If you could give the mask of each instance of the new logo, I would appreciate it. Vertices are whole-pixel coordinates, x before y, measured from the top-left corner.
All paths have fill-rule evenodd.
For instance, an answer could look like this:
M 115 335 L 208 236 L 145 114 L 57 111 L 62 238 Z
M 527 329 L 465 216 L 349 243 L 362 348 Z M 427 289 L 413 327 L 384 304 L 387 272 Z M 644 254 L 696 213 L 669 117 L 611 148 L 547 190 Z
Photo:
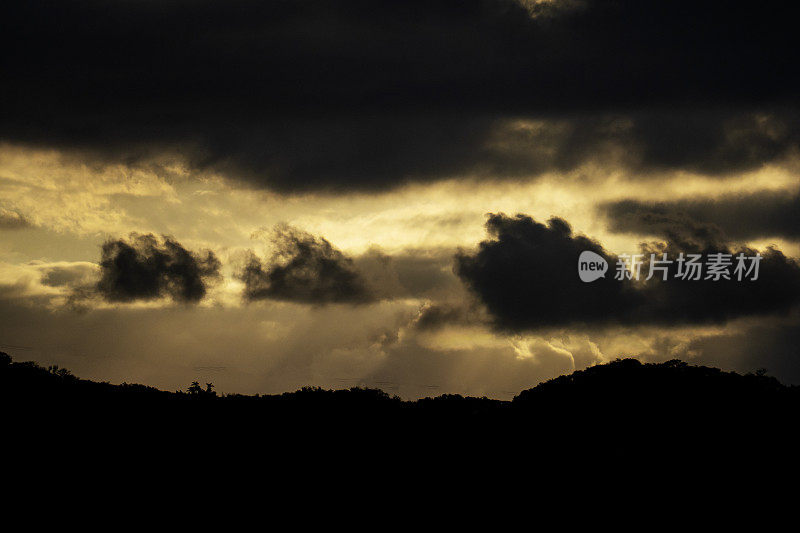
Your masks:
M 608 269 L 608 263 L 603 257 L 596 253 L 591 251 L 583 251 L 580 255 L 578 261 L 578 272 L 580 279 L 584 282 L 591 282 L 604 276 Z

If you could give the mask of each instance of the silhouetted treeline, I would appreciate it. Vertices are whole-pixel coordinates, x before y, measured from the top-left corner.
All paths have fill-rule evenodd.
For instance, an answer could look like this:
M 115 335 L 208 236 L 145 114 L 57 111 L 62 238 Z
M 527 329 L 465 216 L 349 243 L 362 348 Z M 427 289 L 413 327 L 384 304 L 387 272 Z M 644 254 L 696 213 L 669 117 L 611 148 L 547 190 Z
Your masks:
M 305 453 L 391 453 L 392 462 L 422 455 L 447 460 L 460 453 L 493 461 L 532 461 L 544 452 L 563 461 L 583 460 L 589 457 L 615 457 L 629 462 L 655 457 L 662 461 L 727 457 L 739 461 L 764 462 L 795 453 L 794 436 L 800 398 L 800 391 L 760 372 L 745 375 L 674 361 L 647 365 L 632 359 L 618 360 L 543 382 L 508 401 L 448 395 L 407 402 L 378 389 L 328 390 L 312 387 L 277 395 L 216 394 L 212 384 L 191 383 L 185 391 L 169 392 L 141 385 L 102 383 L 81 379 L 58 367 L 45 368 L 31 362 L 13 362 L 9 356 L 0 352 L 0 396 L 7 425 L 47 432 L 50 439 L 116 439 L 118 445 L 146 449 L 183 443 L 189 451 L 201 446 L 254 448 L 281 446 L 284 454 Z
M 388 414 L 403 411 L 451 416 L 457 415 L 482 416 L 490 413 L 527 411 L 572 416 L 588 410 L 597 413 L 612 411 L 618 415 L 624 412 L 664 412 L 687 409 L 723 411 L 757 405 L 794 406 L 800 398 L 800 387 L 785 386 L 762 371 L 743 375 L 714 368 L 690 365 L 679 360 L 644 364 L 634 359 L 622 359 L 555 378 L 519 393 L 511 402 L 449 394 L 412 401 L 404 401 L 379 389 L 357 387 L 339 390 L 329 390 L 316 387 L 304 387 L 294 392 L 272 395 L 216 394 L 212 383 L 192 382 L 185 391 L 170 392 L 143 385 L 125 383 L 118 385 L 77 378 L 68 370 L 57 366 L 43 367 L 34 362 L 14 362 L 8 354 L 0 351 L 0 393 L 7 406 L 23 407 L 31 402 L 87 402 L 95 404 L 139 404 L 143 407 L 151 403 L 196 406 L 201 409 L 239 409 L 255 405 L 273 411 L 300 409 L 359 412 L 379 410 Z
M 93 404 L 137 406 L 146 407 L 154 403 L 162 405 L 182 405 L 188 408 L 205 410 L 224 409 L 245 409 L 255 406 L 272 411 L 295 410 L 313 410 L 321 412 L 339 411 L 356 413 L 378 410 L 392 413 L 401 410 L 427 411 L 448 414 L 470 414 L 490 411 L 510 403 L 497 400 L 448 395 L 408 402 L 378 389 L 354 387 L 342 390 L 328 390 L 317 387 L 304 387 L 294 392 L 272 395 L 216 394 L 211 383 L 192 382 L 185 391 L 168 392 L 142 385 L 124 383 L 120 385 L 81 379 L 65 369 L 54 366 L 45 368 L 34 362 L 13 362 L 8 354 L 0 352 L 0 389 L 4 401 L 16 403 L 18 407 L 40 402 L 87 402 Z

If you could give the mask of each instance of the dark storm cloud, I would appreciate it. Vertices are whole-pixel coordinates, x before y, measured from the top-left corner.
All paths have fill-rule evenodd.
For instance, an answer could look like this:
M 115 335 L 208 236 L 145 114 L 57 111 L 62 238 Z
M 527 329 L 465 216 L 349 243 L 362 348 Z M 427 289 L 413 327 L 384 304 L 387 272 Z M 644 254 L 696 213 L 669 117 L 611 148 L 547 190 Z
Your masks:
M 761 112 L 737 112 L 730 109 L 720 109 L 710 105 L 707 109 L 673 109 L 666 112 L 634 115 L 631 130 L 620 140 L 637 150 L 639 161 L 633 164 L 643 170 L 679 169 L 708 174 L 720 174 L 749 170 L 786 157 L 800 145 L 800 116 L 794 107 L 780 107 Z
M 589 250 L 605 258 L 612 265 L 617 259 L 606 253 L 600 244 L 582 236 L 573 236 L 570 226 L 562 219 L 552 217 L 546 226 L 522 215 L 511 218 L 501 214 L 491 215 L 485 226 L 493 239 L 481 242 L 475 255 L 461 253 L 456 256 L 456 273 L 477 294 L 501 327 L 513 330 L 520 330 L 540 326 L 576 322 L 592 322 L 610 318 L 615 314 L 619 317 L 628 315 L 631 309 L 642 304 L 639 295 L 628 285 L 614 281 L 610 274 L 589 284 L 581 282 L 577 275 L 577 260 L 582 251 Z
M 212 168 L 281 190 L 379 188 L 405 181 L 465 173 L 512 175 L 572 167 L 605 151 L 610 143 L 637 152 L 629 163 L 638 169 L 683 168 L 722 174 L 781 158 L 797 141 L 798 66 L 789 52 L 798 46 L 793 5 L 775 0 L 740 5 L 708 0 L 588 0 L 581 2 L 520 3 L 509 0 L 446 0 L 307 2 L 231 0 L 109 2 L 66 0 L 5 3 L 0 14 L 0 43 L 4 48 L 0 139 L 76 149 L 134 164 L 165 151 L 183 153 L 196 169 Z M 507 120 L 523 117 L 544 117 L 555 132 L 518 131 Z
M 353 266 L 353 261 L 326 240 L 287 226 L 278 226 L 275 231 L 273 241 L 275 252 L 268 261 L 262 262 L 255 254 L 251 254 L 247 264 L 239 276 L 245 283 L 245 298 L 251 300 L 272 299 L 316 304 L 333 303 L 364 303 L 374 299 L 361 275 Z
M 730 238 L 742 240 L 770 237 L 778 237 L 795 240 L 800 238 L 800 195 L 779 191 L 766 191 L 750 194 L 728 195 L 715 198 L 664 202 L 645 202 L 633 200 L 624 200 L 607 204 L 603 208 L 608 217 L 611 231 L 648 235 L 664 236 L 681 222 L 686 226 L 715 226 Z
M 616 257 L 606 252 L 600 244 L 585 237 L 574 235 L 565 220 L 553 218 L 546 226 L 520 214 L 513 218 L 500 214 L 490 216 L 486 227 L 492 238 L 481 242 L 478 251 L 472 254 L 461 252 L 456 258 L 456 272 L 487 308 L 498 328 L 515 331 L 574 324 L 657 324 L 668 325 L 722 322 L 736 317 L 786 312 L 800 302 L 800 265 L 772 247 L 763 252 L 758 280 L 706 280 L 690 281 L 675 278 L 677 263 L 670 264 L 668 279 L 664 281 L 657 275 L 648 281 L 644 281 L 649 269 L 649 254 L 654 252 L 659 259 L 664 252 L 673 260 L 681 253 L 701 253 L 704 261 L 712 253 L 743 253 L 747 256 L 755 256 L 756 250 L 734 249 L 693 229 L 684 234 L 676 228 L 673 232 L 679 241 L 644 245 L 640 251 L 645 256 L 640 283 L 614 280 Z M 583 283 L 577 275 L 578 257 L 583 250 L 593 251 L 610 263 L 606 276 L 590 283 Z
M 198 302 L 205 296 L 208 283 L 219 276 L 220 262 L 212 252 L 206 251 L 199 253 L 191 252 L 169 237 L 160 240 L 151 234 L 144 235 L 132 234 L 128 240 L 110 240 L 103 244 L 101 262 L 101 277 L 96 289 L 105 300 L 113 302 L 130 302 L 138 300 L 150 300 L 168 296 L 176 301 L 188 303 Z

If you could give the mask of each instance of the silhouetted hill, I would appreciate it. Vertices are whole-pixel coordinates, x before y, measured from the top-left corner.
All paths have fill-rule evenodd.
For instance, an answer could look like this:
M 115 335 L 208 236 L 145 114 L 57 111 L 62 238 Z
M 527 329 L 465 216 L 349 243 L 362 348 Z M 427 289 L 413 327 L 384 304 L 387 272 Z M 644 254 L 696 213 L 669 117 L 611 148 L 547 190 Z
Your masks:
M 622 359 L 555 378 L 523 392 L 514 398 L 513 403 L 515 409 L 539 409 L 545 406 L 552 411 L 584 410 L 591 405 L 594 410 L 619 412 L 634 411 L 667 413 L 689 410 L 701 411 L 712 410 L 727 412 L 739 409 L 749 409 L 756 405 L 776 407 L 792 405 L 797 402 L 800 389 L 783 385 L 778 380 L 763 373 L 741 375 L 735 372 L 726 372 L 716 368 L 690 365 L 677 359 L 658 364 L 643 364 L 633 359 Z
M 3 400 L 21 407 L 31 402 L 77 402 L 98 404 L 124 404 L 135 407 L 138 402 L 143 407 L 151 404 L 196 406 L 206 409 L 222 406 L 226 409 L 238 409 L 254 406 L 272 411 L 291 410 L 362 412 L 376 409 L 390 413 L 401 411 L 442 415 L 482 415 L 504 411 L 552 411 L 562 414 L 570 410 L 669 410 L 677 408 L 726 409 L 757 404 L 789 406 L 798 403 L 800 388 L 782 385 L 777 379 L 760 373 L 743 375 L 714 368 L 690 365 L 679 360 L 644 364 L 634 359 L 622 359 L 555 378 L 519 393 L 511 402 L 449 394 L 412 401 L 404 401 L 379 389 L 359 388 L 328 390 L 316 387 L 305 387 L 297 391 L 274 395 L 217 394 L 213 389 L 194 383 L 184 391 L 169 392 L 142 385 L 124 383 L 120 385 L 81 379 L 65 369 L 54 366 L 45 368 L 33 362 L 14 362 L 8 354 L 0 351 L 0 392 Z
M 521 392 L 513 401 L 513 411 L 568 434 L 593 435 L 616 443 L 626 450 L 668 450 L 672 453 L 716 454 L 720 455 L 749 448 L 749 455 L 758 449 L 773 455 L 794 441 L 795 421 L 800 410 L 800 389 L 783 385 L 776 379 L 759 373 L 743 375 L 714 368 L 695 366 L 676 360 L 655 364 L 644 364 L 632 359 L 624 359 L 558 377 Z
M 392 450 L 393 460 L 407 460 L 415 453 L 450 461 L 454 454 L 476 454 L 494 461 L 527 461 L 527 454 L 577 458 L 599 456 L 623 458 L 628 462 L 646 457 L 673 458 L 729 457 L 738 460 L 771 460 L 791 452 L 798 409 L 798 388 L 784 386 L 774 378 L 758 374 L 743 375 L 674 361 L 648 365 L 628 358 L 562 376 L 521 392 L 512 402 L 450 395 L 407 402 L 375 389 L 326 390 L 312 387 L 277 395 L 220 395 L 195 383 L 185 391 L 169 392 L 141 385 L 99 383 L 76 377 L 62 368 L 44 368 L 32 362 L 13 362 L 8 355 L 0 353 L 0 396 L 7 427 L 48 433 L 48 439 L 68 438 L 114 440 L 121 446 L 153 447 L 192 442 L 191 449 L 201 446 L 281 447 L 286 454 L 312 450 L 352 454 Z

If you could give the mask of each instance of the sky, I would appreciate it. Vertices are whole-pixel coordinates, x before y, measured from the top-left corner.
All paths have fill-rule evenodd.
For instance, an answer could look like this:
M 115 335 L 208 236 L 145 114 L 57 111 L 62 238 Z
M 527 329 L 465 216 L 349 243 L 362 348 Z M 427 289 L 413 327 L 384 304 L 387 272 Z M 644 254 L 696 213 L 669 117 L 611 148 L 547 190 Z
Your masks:
M 0 347 L 17 359 L 57 364 L 84 378 L 183 389 L 192 381 L 211 382 L 223 393 L 280 393 L 308 385 L 336 388 L 368 385 L 408 399 L 450 393 L 508 399 L 543 380 L 625 356 L 653 362 L 674 359 L 748 373 L 762 368 L 785 383 L 800 384 L 800 115 L 794 7 L 770 0 L 750 5 L 701 0 L 427 0 L 387 1 L 37 0 L 0 7 L 0 39 L 4 48 L 0 82 Z M 758 280 L 613 280 L 620 256 L 653 254 L 761 254 Z M 577 256 L 593 250 L 611 265 L 606 277 L 584 284 L 577 275 Z

